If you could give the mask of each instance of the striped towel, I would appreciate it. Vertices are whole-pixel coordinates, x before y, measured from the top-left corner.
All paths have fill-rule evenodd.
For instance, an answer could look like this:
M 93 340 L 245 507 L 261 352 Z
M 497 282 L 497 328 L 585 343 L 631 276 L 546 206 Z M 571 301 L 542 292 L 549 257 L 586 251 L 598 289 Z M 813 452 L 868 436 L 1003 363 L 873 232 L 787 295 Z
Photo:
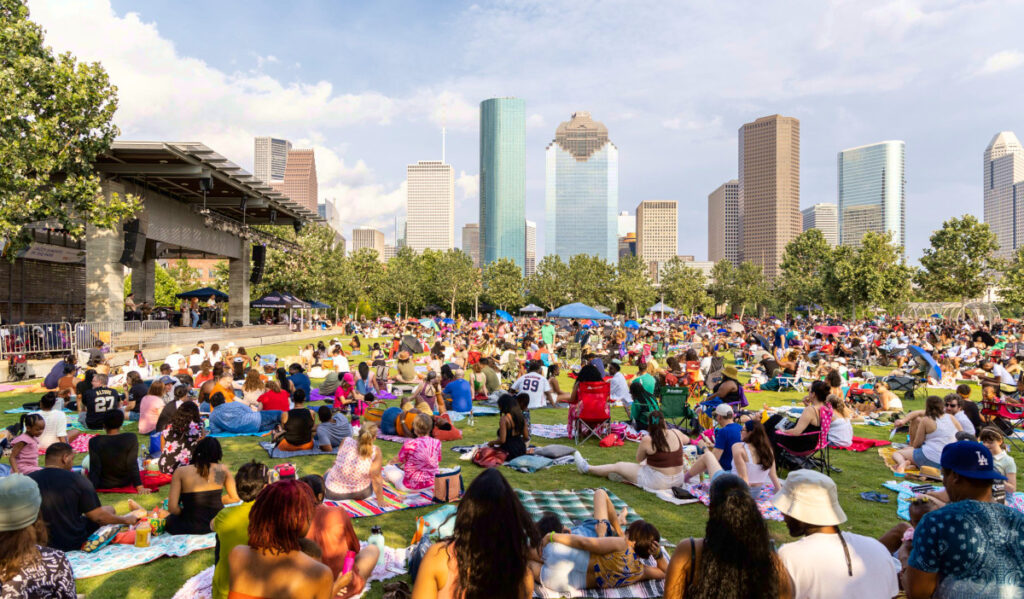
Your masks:
M 384 485 L 383 490 L 386 505 L 380 507 L 373 496 L 364 500 L 324 501 L 325 505 L 342 507 L 352 518 L 370 517 L 401 510 L 428 506 L 433 504 L 433 489 L 425 489 L 404 495 L 390 485 Z
M 381 433 L 378 429 L 377 439 L 390 442 L 399 443 L 404 443 L 408 438 L 396 435 L 388 435 Z
M 538 583 L 534 585 L 534 597 L 545 599 L 558 599 L 564 597 L 582 597 L 599 599 L 638 598 L 644 599 L 662 597 L 664 593 L 664 580 L 648 580 L 643 582 L 617 588 L 599 589 L 580 589 L 568 594 L 552 591 Z

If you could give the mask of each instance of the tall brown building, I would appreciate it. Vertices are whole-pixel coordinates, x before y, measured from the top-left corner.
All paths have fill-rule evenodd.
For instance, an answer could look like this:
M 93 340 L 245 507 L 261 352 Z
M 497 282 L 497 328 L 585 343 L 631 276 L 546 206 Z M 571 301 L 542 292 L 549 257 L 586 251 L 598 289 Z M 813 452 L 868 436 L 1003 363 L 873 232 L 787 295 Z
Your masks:
M 800 132 L 798 118 L 771 115 L 746 124 L 739 129 L 739 176 L 740 250 L 742 260 L 761 265 L 768 279 L 777 276 L 785 246 L 802 232 L 802 219 L 800 211 Z
M 314 149 L 290 149 L 288 153 L 282 182 L 273 181 L 271 184 L 274 189 L 284 194 L 293 201 L 315 213 L 318 211 L 318 188 Z

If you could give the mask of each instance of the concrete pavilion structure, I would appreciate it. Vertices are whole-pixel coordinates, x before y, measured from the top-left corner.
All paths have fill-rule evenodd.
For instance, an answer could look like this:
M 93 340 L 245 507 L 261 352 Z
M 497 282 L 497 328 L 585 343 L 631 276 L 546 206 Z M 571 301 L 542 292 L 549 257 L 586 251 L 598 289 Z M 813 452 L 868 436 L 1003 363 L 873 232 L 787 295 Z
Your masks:
M 300 227 L 307 223 L 321 220 L 316 212 L 291 200 L 202 143 L 194 142 L 117 141 L 97 161 L 104 194 L 132 194 L 140 198 L 143 207 L 138 214 L 138 248 L 131 262 L 133 290 L 138 303 L 154 301 L 156 259 L 216 257 L 229 260 L 229 324 L 249 325 L 251 250 L 253 244 L 278 243 L 265 234 L 249 229 L 249 225 L 278 225 Z M 123 291 L 125 270 L 120 261 L 127 236 L 120 230 L 102 229 L 89 225 L 85 239 L 85 316 L 87 321 L 119 321 L 123 319 Z

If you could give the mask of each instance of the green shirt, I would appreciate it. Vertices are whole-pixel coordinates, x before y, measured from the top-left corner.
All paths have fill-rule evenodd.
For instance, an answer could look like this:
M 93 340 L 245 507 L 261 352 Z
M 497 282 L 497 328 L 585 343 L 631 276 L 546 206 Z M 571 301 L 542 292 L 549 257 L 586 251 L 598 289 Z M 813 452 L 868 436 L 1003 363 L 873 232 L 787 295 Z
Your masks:
M 488 395 L 500 389 L 501 385 L 500 380 L 495 370 L 488 366 L 483 368 L 483 372 L 485 376 L 485 384 Z
M 250 512 L 255 502 L 246 502 L 239 505 L 223 509 L 214 517 L 213 530 L 217 535 L 219 542 L 219 552 L 213 578 L 212 599 L 227 599 L 230 587 L 230 575 L 228 561 L 228 555 L 234 547 L 241 545 L 247 545 L 249 540 L 248 529 Z
M 650 373 L 645 373 L 639 376 L 638 379 L 645 390 L 653 396 L 655 392 L 656 380 Z
M 547 324 L 542 327 L 541 332 L 542 338 L 544 342 L 549 348 L 553 345 L 555 334 L 555 328 L 552 324 Z

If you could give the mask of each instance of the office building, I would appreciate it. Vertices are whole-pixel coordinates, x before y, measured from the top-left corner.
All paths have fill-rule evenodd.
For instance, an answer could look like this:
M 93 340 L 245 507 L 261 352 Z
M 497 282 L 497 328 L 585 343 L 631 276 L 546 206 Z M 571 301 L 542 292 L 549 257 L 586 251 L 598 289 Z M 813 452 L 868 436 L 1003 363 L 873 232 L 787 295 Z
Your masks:
M 803 231 L 800 211 L 800 124 L 797 118 L 772 115 L 744 124 L 739 130 L 738 160 L 740 231 L 740 259 L 761 266 L 766 277 L 774 280 L 786 245 Z
M 397 255 L 399 248 L 393 245 L 389 244 L 385 244 L 384 249 L 384 261 L 387 262 L 389 261 Z
M 617 234 L 619 238 L 625 237 L 632 232 L 635 237 L 636 229 L 636 220 L 634 215 L 630 215 L 628 211 L 622 211 L 618 213 L 617 220 Z
M 479 203 L 481 264 L 485 265 L 500 258 L 509 258 L 522 267 L 525 263 L 525 236 L 523 230 L 525 218 L 525 101 L 515 98 L 494 98 L 482 101 L 480 111 L 480 186 Z
M 364 248 L 372 249 L 377 252 L 378 258 L 382 262 L 386 260 L 385 249 L 385 236 L 381 231 L 371 228 L 354 228 L 352 235 L 352 253 Z
M 292 149 L 287 154 L 287 160 L 282 181 L 271 181 L 271 188 L 282 193 L 292 201 L 308 209 L 313 212 L 317 212 L 318 196 L 318 186 L 314 150 L 310 149 Z
M 838 216 L 839 244 L 858 248 L 865 232 L 890 233 L 893 242 L 901 246 L 905 245 L 905 145 L 904 141 L 892 140 L 844 150 L 838 153 Z
M 428 249 L 446 251 L 454 248 L 454 179 L 452 166 L 441 161 L 420 161 L 407 167 L 406 245 L 418 253 Z
M 656 280 L 659 264 L 666 263 L 677 255 L 678 241 L 677 202 L 670 200 L 641 201 L 636 210 L 636 253 L 651 269 L 652 277 Z
M 269 137 L 255 137 L 254 142 L 254 162 L 253 175 L 258 179 L 266 183 L 283 181 L 286 167 L 288 153 L 292 147 L 291 141 Z
M 635 232 L 630 232 L 618 238 L 618 258 L 620 259 L 626 256 L 636 256 L 636 236 Z M 632 219 L 635 227 L 635 216 L 629 217 Z
M 479 232 L 479 224 L 475 223 L 468 223 L 462 227 L 462 250 L 473 259 L 474 267 L 478 268 L 481 266 L 480 261 Z
M 739 196 L 739 185 L 736 179 L 725 182 L 708 196 L 708 260 L 714 262 L 726 259 L 736 266 L 740 265 Z
M 527 220 L 525 222 L 525 240 L 524 238 L 525 247 L 524 276 L 532 276 L 536 271 L 537 260 L 536 249 L 537 228 L 535 222 Z
M 589 112 L 580 111 L 572 114 L 571 120 L 561 123 L 556 130 L 555 139 L 546 147 L 546 202 L 545 249 L 547 253 L 557 255 L 565 261 L 578 254 L 594 255 L 613 263 L 617 257 L 618 161 L 618 149 L 609 141 L 608 130 L 602 123 L 592 120 Z
M 1013 132 L 1003 131 L 994 136 L 984 153 L 984 222 L 988 224 L 997 237 L 999 248 L 996 253 L 997 257 L 1011 259 L 1016 251 L 1024 242 L 1024 149 Z
M 839 235 L 838 214 L 837 205 L 829 203 L 818 203 L 801 211 L 802 219 L 802 231 L 807 231 L 811 229 L 818 229 L 831 247 L 834 247 L 839 244 Z

